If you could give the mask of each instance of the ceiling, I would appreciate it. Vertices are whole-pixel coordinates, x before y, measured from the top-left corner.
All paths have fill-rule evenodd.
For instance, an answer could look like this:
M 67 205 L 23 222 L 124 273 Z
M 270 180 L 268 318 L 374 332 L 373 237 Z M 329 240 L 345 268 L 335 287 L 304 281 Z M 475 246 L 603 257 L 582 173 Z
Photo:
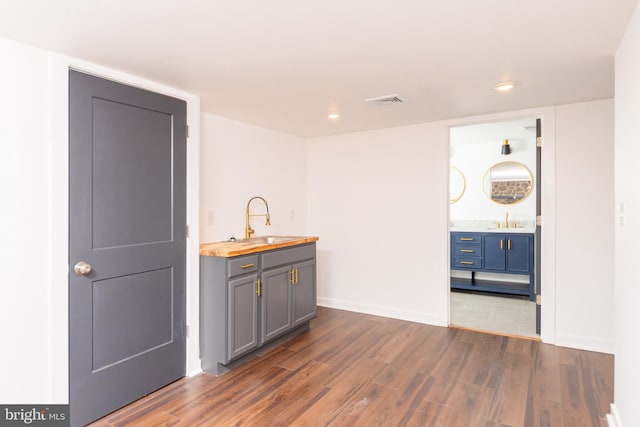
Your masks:
M 420 123 L 465 116 L 613 97 L 613 57 L 637 0 L 313 0 L 0 0 L 0 36 L 62 53 L 163 83 L 201 96 L 202 111 L 300 136 L 310 137 Z M 398 93 L 405 103 L 381 106 L 364 103 L 364 99 Z M 509 94 L 493 90 L 494 84 L 507 80 L 519 83 Z M 327 120 L 327 113 L 334 110 L 342 116 L 336 121 Z

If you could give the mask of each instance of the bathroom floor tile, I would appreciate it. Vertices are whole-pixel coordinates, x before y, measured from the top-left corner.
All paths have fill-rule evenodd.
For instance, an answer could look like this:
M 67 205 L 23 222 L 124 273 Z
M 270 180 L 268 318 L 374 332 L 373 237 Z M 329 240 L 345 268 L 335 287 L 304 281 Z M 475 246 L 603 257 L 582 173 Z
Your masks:
M 535 303 L 530 301 L 526 297 L 500 296 L 493 294 L 484 294 L 452 291 L 450 297 L 450 313 L 451 325 L 500 333 L 517 335 L 540 338 L 535 332 Z

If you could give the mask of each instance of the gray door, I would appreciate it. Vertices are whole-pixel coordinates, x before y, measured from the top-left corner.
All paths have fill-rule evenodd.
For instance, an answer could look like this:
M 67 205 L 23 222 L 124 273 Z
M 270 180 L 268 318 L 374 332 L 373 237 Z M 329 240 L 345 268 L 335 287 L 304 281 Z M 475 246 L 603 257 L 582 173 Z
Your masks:
M 541 120 L 539 117 L 536 121 L 536 175 L 537 179 L 536 192 L 536 218 L 535 241 L 535 283 L 536 305 L 536 334 L 541 335 L 541 250 L 542 246 L 541 235 L 541 222 L 537 221 L 537 218 L 541 218 L 542 186 L 542 150 L 541 146 L 542 134 L 542 127 Z
M 186 158 L 186 103 L 180 100 L 70 70 L 69 91 L 69 330 L 70 418 L 72 426 L 83 425 L 127 404 L 185 375 L 185 288 Z

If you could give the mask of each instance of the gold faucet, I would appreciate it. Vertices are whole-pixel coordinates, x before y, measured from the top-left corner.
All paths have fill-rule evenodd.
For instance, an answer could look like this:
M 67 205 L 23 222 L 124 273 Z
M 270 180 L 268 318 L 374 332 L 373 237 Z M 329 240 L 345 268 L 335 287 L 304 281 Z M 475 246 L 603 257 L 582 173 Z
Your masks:
M 271 226 L 270 219 L 269 209 L 267 201 L 263 198 L 259 196 L 253 196 L 248 202 L 246 208 L 246 218 L 245 235 L 245 239 L 249 239 L 254 232 L 255 234 L 255 230 L 250 227 L 249 218 L 252 216 L 266 216 L 266 224 L 264 225 Z M 259 199 L 263 201 L 265 205 L 266 209 L 266 214 L 250 214 L 250 203 L 255 199 Z
M 505 214 L 505 228 L 508 228 L 509 227 L 509 223 L 508 218 L 509 217 L 508 210 Z

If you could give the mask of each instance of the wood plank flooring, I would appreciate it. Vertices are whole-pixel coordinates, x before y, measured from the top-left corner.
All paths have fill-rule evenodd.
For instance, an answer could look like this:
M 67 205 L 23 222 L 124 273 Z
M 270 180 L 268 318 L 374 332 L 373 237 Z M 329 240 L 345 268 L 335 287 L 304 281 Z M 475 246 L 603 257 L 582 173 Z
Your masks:
M 354 426 L 531 427 L 535 426 L 566 427 L 606 426 L 605 416 L 613 399 L 613 356 L 553 346 L 534 341 L 452 328 L 444 328 L 320 307 L 308 333 L 292 339 L 220 377 L 203 374 L 180 380 L 94 423 L 93 427 L 132 426 Z

